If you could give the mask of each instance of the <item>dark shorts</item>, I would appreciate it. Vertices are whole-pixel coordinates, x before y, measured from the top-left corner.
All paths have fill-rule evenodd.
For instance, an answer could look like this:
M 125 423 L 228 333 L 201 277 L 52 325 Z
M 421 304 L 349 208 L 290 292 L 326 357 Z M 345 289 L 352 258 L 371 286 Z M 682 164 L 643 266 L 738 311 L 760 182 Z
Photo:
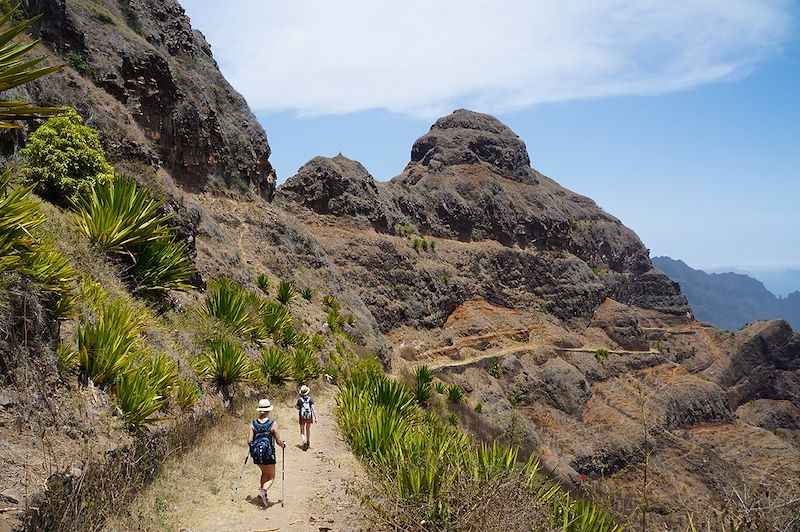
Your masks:
M 263 462 L 259 461 L 255 458 L 254 457 L 253 462 L 257 465 L 275 465 L 276 463 L 276 459 L 267 459 L 267 460 Z
M 299 424 L 301 425 L 305 424 L 309 424 L 313 423 L 313 419 L 307 419 L 299 418 Z

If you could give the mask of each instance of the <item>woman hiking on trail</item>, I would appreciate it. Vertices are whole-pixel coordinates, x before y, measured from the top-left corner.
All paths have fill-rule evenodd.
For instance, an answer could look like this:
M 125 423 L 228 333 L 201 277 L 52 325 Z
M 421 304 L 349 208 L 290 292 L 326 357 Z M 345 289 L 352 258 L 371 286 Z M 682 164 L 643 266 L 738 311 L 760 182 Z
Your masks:
M 268 497 L 267 493 L 274 481 L 276 473 L 276 459 L 275 442 L 285 449 L 285 442 L 281 439 L 276 421 L 269 418 L 268 413 L 274 408 L 268 399 L 260 399 L 257 410 L 259 416 L 251 422 L 247 441 L 253 461 L 261 470 L 259 494 L 264 505 L 267 506 Z
M 311 424 L 316 421 L 316 416 L 313 408 L 314 400 L 309 396 L 310 390 L 308 386 L 304 385 L 300 389 L 300 396 L 297 401 L 296 406 L 299 412 L 299 423 L 302 446 L 303 450 L 307 450 L 310 445 L 310 436 Z

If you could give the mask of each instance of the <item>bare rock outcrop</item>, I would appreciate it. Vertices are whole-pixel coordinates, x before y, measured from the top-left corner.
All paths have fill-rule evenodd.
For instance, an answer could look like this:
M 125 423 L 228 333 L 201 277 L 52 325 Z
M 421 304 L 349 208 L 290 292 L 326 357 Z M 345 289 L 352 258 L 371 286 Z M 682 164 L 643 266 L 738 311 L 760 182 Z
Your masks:
M 312 159 L 278 190 L 287 202 L 315 213 L 341 217 L 340 227 L 354 230 L 321 237 L 333 247 L 344 245 L 349 249 L 331 253 L 341 268 L 351 271 L 365 291 L 364 297 L 385 331 L 407 318 L 417 325 L 438 326 L 459 303 L 472 296 L 515 307 L 538 304 L 565 319 L 589 320 L 595 308 L 608 296 L 623 304 L 653 309 L 684 318 L 688 307 L 678 285 L 650 266 L 648 251 L 634 233 L 587 198 L 569 191 L 532 169 L 525 145 L 512 130 L 492 116 L 461 109 L 439 120 L 412 147 L 411 160 L 401 174 L 388 182 L 376 182 L 362 165 L 342 156 Z M 397 236 L 409 235 L 426 241 L 437 238 L 435 251 L 405 257 L 398 269 L 393 266 L 398 247 Z M 363 228 L 373 228 L 381 237 L 364 239 Z M 415 302 L 421 292 L 431 295 L 422 306 Z

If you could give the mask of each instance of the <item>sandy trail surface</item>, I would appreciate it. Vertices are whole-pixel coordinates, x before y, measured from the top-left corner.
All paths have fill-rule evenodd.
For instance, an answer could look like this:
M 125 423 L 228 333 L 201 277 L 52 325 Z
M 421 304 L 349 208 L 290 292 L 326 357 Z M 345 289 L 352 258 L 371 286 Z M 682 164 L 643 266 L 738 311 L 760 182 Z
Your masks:
M 352 494 L 354 487 L 365 481 L 363 470 L 341 437 L 333 414 L 334 391 L 328 390 L 314 396 L 318 422 L 312 426 L 311 447 L 306 451 L 301 449 L 294 398 L 281 402 L 276 401 L 272 414 L 286 443 L 284 497 L 281 497 L 281 452 L 279 448 L 275 483 L 269 492 L 268 507 L 264 507 L 258 495 L 260 471 L 249 459 L 238 493 L 232 502 L 233 489 L 247 453 L 246 438 L 249 421 L 254 417 L 255 401 L 240 412 L 211 429 L 191 452 L 167 463 L 163 471 L 153 483 L 142 491 L 126 513 L 107 525 L 106 530 L 244 531 L 358 531 L 370 529 L 361 512 L 358 498 Z

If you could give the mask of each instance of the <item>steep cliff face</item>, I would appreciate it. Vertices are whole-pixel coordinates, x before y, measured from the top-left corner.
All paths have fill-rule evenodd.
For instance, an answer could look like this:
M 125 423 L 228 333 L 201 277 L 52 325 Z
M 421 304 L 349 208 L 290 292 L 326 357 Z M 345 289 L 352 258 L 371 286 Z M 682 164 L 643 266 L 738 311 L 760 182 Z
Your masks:
M 415 289 L 448 294 L 448 303 L 420 313 L 429 317 L 428 325 L 441 325 L 450 311 L 466 298 L 479 296 L 498 303 L 520 306 L 536 301 L 563 318 L 588 318 L 606 296 L 624 303 L 684 316 L 688 306 L 676 283 L 651 267 L 648 251 L 633 232 L 599 208 L 592 200 L 569 191 L 532 169 L 524 143 L 509 128 L 492 116 L 460 109 L 436 122 L 412 147 L 411 160 L 403 172 L 388 183 L 377 183 L 361 164 L 341 156 L 330 159 L 317 157 L 305 165 L 280 188 L 282 196 L 317 213 L 348 217 L 353 227 L 369 227 L 386 236 L 385 242 L 399 242 L 387 236 L 412 231 L 421 236 L 443 238 L 425 261 L 416 261 L 418 273 L 411 282 Z M 395 275 L 377 276 L 376 264 L 385 254 L 400 255 L 403 244 L 377 250 L 374 244 L 365 249 L 363 238 L 348 239 L 348 246 L 361 250 L 346 261 L 360 274 L 361 285 L 371 294 L 380 293 Z M 389 329 L 403 319 L 421 319 L 411 310 L 388 316 L 383 328 Z M 516 294 L 522 303 L 495 294 L 498 285 Z M 375 314 L 385 314 L 388 302 L 373 297 Z M 392 293 L 391 300 L 404 300 L 403 294 Z M 447 283 L 437 282 L 437 277 L 447 276 Z M 442 272 L 430 273 L 434 263 Z M 401 265 L 402 270 L 410 273 L 409 265 Z M 499 244 L 495 252 L 485 250 Z
M 270 151 L 265 134 L 244 100 L 225 80 L 212 56 L 210 47 L 200 32 L 193 30 L 181 6 L 174 0 L 159 1 L 139 0 L 92 0 L 69 2 L 55 0 L 28 2 L 26 8 L 27 14 L 43 14 L 36 28 L 55 61 L 69 64 L 64 72 L 47 77 L 27 89 L 30 99 L 45 104 L 70 104 L 101 131 L 103 143 L 113 161 L 135 161 L 156 167 L 160 165 L 185 189 L 198 191 L 215 184 L 242 190 L 250 189 L 268 200 L 273 195 L 276 176 L 268 160 Z

